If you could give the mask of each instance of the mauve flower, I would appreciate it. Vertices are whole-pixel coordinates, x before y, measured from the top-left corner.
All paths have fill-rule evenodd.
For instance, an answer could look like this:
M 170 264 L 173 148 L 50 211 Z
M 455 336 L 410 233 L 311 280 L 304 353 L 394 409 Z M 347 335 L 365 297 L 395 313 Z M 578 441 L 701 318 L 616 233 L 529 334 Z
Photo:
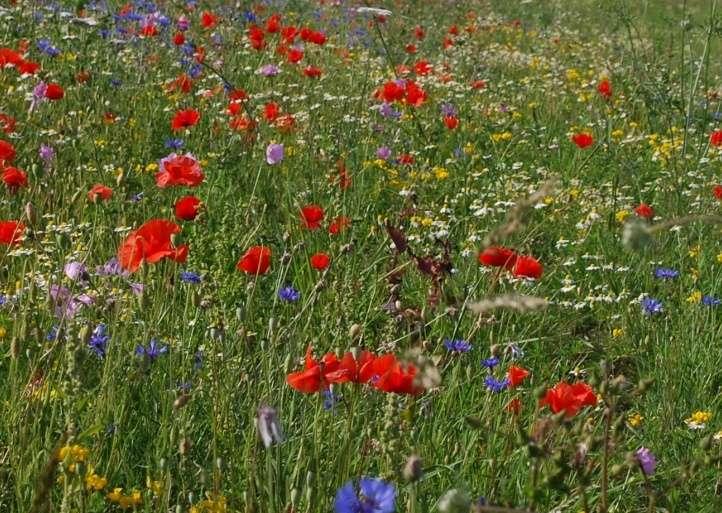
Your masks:
M 118 261 L 116 257 L 112 257 L 110 260 L 103 265 L 96 268 L 96 275 L 101 276 L 127 276 L 130 274 L 128 272 L 123 270 Z
M 656 466 L 656 459 L 653 453 L 649 449 L 644 447 L 640 447 L 635 453 L 635 456 L 641 467 L 645 475 L 649 477 L 654 474 Z
M 266 150 L 266 160 L 269 165 L 274 165 L 282 161 L 284 157 L 284 145 L 282 144 L 270 143 Z
M 265 77 L 270 77 L 278 75 L 280 71 L 279 67 L 273 64 L 266 64 L 260 68 L 258 72 Z
M 381 159 L 386 160 L 391 156 L 391 149 L 386 146 L 382 146 L 378 148 L 376 152 L 376 156 Z
M 57 285 L 50 285 L 50 296 L 53 301 L 55 308 L 55 316 L 59 318 L 70 318 L 74 317 L 78 310 L 84 306 L 91 306 L 94 302 L 94 298 L 86 294 L 81 294 L 74 297 L 68 288 Z
M 67 263 L 64 267 L 64 272 L 67 277 L 73 281 L 86 281 L 88 277 L 87 269 L 83 263 L 75 261 Z
M 47 91 L 47 85 L 44 81 L 40 81 L 33 89 L 31 105 L 29 110 L 33 111 L 37 105 L 45 100 L 45 96 Z
M 282 443 L 284 439 L 283 431 L 278 417 L 277 412 L 274 408 L 267 406 L 263 406 L 258 409 L 256 420 L 256 426 L 262 441 L 265 447 L 268 448 L 272 445 Z
M 47 164 L 54 159 L 55 155 L 55 151 L 53 147 L 48 145 L 41 144 L 39 151 L 39 157 Z
M 181 31 L 185 31 L 189 29 L 190 25 L 190 21 L 189 20 L 186 16 L 182 15 L 178 18 L 178 19 L 176 23 L 177 28 Z

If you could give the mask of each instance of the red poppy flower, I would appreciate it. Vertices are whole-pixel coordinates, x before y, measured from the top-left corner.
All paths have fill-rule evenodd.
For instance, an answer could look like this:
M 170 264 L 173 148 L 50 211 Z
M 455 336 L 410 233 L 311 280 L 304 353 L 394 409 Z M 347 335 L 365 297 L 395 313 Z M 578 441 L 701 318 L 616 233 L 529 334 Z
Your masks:
M 253 49 L 260 51 L 265 47 L 265 35 L 263 31 L 264 30 L 257 26 L 251 26 L 248 30 L 248 38 L 251 45 Z
M 267 273 L 270 267 L 272 252 L 270 248 L 265 246 L 253 246 L 247 250 L 245 254 L 241 258 L 236 265 L 237 269 L 249 274 L 258 275 Z
M 204 180 L 204 175 L 197 160 L 189 153 L 182 155 L 177 155 L 174 152 L 160 161 L 160 169 L 155 175 L 156 185 L 161 188 L 165 188 L 171 186 L 187 186 L 194 187 L 199 185 Z
M 419 60 L 414 66 L 415 71 L 417 75 L 426 75 L 432 71 L 432 66 L 425 60 Z
M 335 370 L 326 369 L 325 376 L 326 382 L 337 384 L 348 382 L 361 383 L 361 379 L 362 369 L 376 358 L 370 351 L 363 351 L 356 357 L 349 351 L 343 356 Z
M 306 352 L 304 369 L 287 375 L 286 380 L 290 387 L 303 393 L 315 393 L 328 388 L 328 383 L 325 377 L 325 372 L 333 373 L 338 370 L 339 363 L 336 357 L 333 353 L 327 353 L 320 362 L 313 358 L 311 345 Z
M 351 220 L 347 217 L 343 216 L 339 216 L 332 221 L 329 226 L 328 230 L 330 235 L 336 235 L 346 230 L 350 226 Z
M 7 245 L 17 245 L 21 243 L 20 239 L 22 238 L 26 226 L 22 222 L 16 221 L 0 221 L 0 243 Z
M 407 153 L 405 154 L 401 154 L 399 157 L 399 163 L 406 165 L 410 165 L 414 164 L 416 158 L 412 155 Z
M 645 203 L 640 203 L 634 210 L 635 214 L 640 217 L 646 219 L 652 219 L 654 216 L 654 211 L 652 207 Z
M 197 124 L 200 118 L 200 114 L 194 109 L 189 109 L 176 112 L 171 122 L 171 127 L 173 131 L 177 131 L 181 130 L 185 128 L 191 127 Z
M 281 15 L 277 13 L 272 15 L 267 19 L 265 28 L 268 33 L 278 33 L 281 28 Z
M 397 360 L 394 355 L 390 355 L 394 359 L 384 362 L 382 357 L 376 358 L 383 364 L 375 366 L 376 370 L 381 370 L 381 374 L 372 375 L 371 382 L 376 389 L 389 393 L 408 394 L 416 395 L 420 393 L 424 390 L 415 383 L 416 379 L 417 370 L 415 366 L 409 363 L 402 363 Z
M 294 41 L 298 34 L 298 29 L 294 26 L 284 26 L 281 30 L 281 37 L 284 43 L 289 44 Z
M 229 121 L 229 125 L 231 129 L 239 131 L 243 131 L 252 130 L 256 127 L 256 122 L 248 117 L 244 115 L 242 116 L 235 116 Z
M 158 35 L 159 31 L 156 25 L 152 23 L 148 23 L 141 28 L 140 34 L 145 37 L 153 37 Z
M 330 262 L 330 258 L 328 254 L 321 252 L 315 254 L 310 257 L 310 266 L 316 270 L 321 271 L 325 269 L 329 266 Z
M 218 21 L 218 16 L 209 11 L 204 11 L 201 15 L 201 25 L 206 29 L 212 29 L 217 25 Z
M 5 163 L 9 163 L 13 161 L 16 155 L 15 147 L 10 143 L 1 139 L 0 140 L 0 164 Z
M 405 51 L 410 54 L 414 54 L 417 53 L 417 46 L 414 44 L 407 44 L 405 47 Z
M 599 82 L 597 89 L 598 93 L 606 99 L 611 98 L 612 94 L 612 87 L 610 82 L 608 79 L 604 79 Z
M 0 68 L 10 65 L 11 66 L 16 66 L 20 65 L 23 61 L 22 56 L 17 52 L 9 48 L 4 48 L 0 48 Z
M 299 62 L 303 59 L 304 55 L 303 50 L 296 48 L 291 48 L 286 55 L 288 62 L 294 64 Z
M 106 186 L 102 184 L 95 184 L 88 193 L 88 198 L 91 202 L 95 202 L 99 199 L 104 201 L 109 200 L 112 196 L 113 192 L 111 188 Z
M 405 92 L 405 88 L 394 81 L 391 81 L 384 84 L 381 89 L 377 94 L 377 98 L 378 97 L 389 103 L 402 100 Z
M 530 256 L 518 256 L 515 261 L 512 271 L 512 274 L 516 277 L 521 277 L 539 279 L 543 273 L 543 266 L 538 260 Z
M 414 29 L 414 34 L 417 40 L 423 40 L 425 36 L 425 32 L 424 28 L 420 26 L 416 26 Z
M 413 81 L 407 81 L 405 89 L 405 102 L 410 105 L 417 107 L 421 105 L 426 101 L 427 97 L 426 93 Z
M 479 263 L 485 266 L 514 268 L 513 267 L 517 257 L 516 253 L 511 249 L 503 247 L 488 247 L 481 252 L 478 257 Z
M 2 179 L 4 183 L 9 189 L 14 190 L 22 187 L 26 187 L 28 184 L 27 174 L 23 171 L 17 168 L 13 167 L 5 167 L 2 173 Z
M 515 415 L 519 415 L 521 411 L 522 405 L 520 399 L 517 397 L 509 401 L 505 407 L 506 411 Z
M 143 262 L 155 263 L 165 258 L 181 263 L 185 262 L 188 252 L 188 245 L 174 247 L 170 237 L 181 232 L 181 228 L 176 223 L 163 219 L 153 219 L 146 222 L 139 228 L 128 235 L 119 248 L 118 253 L 118 260 L 122 268 L 130 272 L 136 272 Z
M 40 64 L 32 61 L 25 60 L 20 63 L 17 67 L 18 72 L 22 75 L 28 74 L 32 75 L 36 73 L 40 70 Z
M 179 46 L 183 45 L 185 42 L 185 35 L 181 32 L 176 32 L 173 38 L 173 41 L 174 45 Z
M 326 35 L 322 32 L 318 31 L 314 31 L 305 27 L 300 30 L 299 35 L 303 41 L 312 43 L 318 45 L 324 45 L 327 39 Z
M 0 114 L 0 128 L 4 133 L 9 134 L 13 133 L 15 129 L 16 124 L 16 120 L 11 116 L 1 113 Z M 0 141 L 0 144 L 4 142 L 5 141 Z
M 303 70 L 303 73 L 306 77 L 311 78 L 317 78 L 321 76 L 322 75 L 322 71 L 320 68 L 310 65 Z
M 459 123 L 459 119 L 455 116 L 450 115 L 448 116 L 444 116 L 443 120 L 445 125 L 449 130 L 453 130 L 458 127 Z
M 62 99 L 64 96 L 64 90 L 59 84 L 55 83 L 48 83 L 45 92 L 45 97 L 49 100 L 54 101 Z
M 575 145 L 581 149 L 584 149 L 590 146 L 595 142 L 592 135 L 586 132 L 580 132 L 572 135 L 571 140 Z
M 552 388 L 547 391 L 545 396 L 540 401 L 541 406 L 549 406 L 553 413 L 565 412 L 566 416 L 570 418 L 576 415 L 581 408 L 585 406 L 594 406 L 597 402 L 597 397 L 591 387 L 585 383 L 581 382 L 577 383 L 571 385 L 565 382 L 560 382 Z
M 529 371 L 519 366 L 511 365 L 507 372 L 507 376 L 509 383 L 512 388 L 516 387 L 522 383 L 529 375 Z
M 471 85 L 472 89 L 479 90 L 485 89 L 486 87 L 486 82 L 483 80 L 474 80 Z
M 715 198 L 719 200 L 722 200 L 722 185 L 717 185 L 713 186 L 712 192 Z
M 722 146 L 722 130 L 714 130 L 710 135 L 710 145 L 717 147 L 718 147 Z
M 324 209 L 318 205 L 314 204 L 310 204 L 302 207 L 301 212 L 301 219 L 305 227 L 311 230 L 314 230 L 320 228 L 320 224 L 324 217 Z
M 267 121 L 271 122 L 276 120 L 280 114 L 280 108 L 278 104 L 274 102 L 269 102 L 264 105 L 264 117 Z
M 192 221 L 197 217 L 202 203 L 197 197 L 190 195 L 181 198 L 175 203 L 174 208 L 176 218 L 185 221 Z

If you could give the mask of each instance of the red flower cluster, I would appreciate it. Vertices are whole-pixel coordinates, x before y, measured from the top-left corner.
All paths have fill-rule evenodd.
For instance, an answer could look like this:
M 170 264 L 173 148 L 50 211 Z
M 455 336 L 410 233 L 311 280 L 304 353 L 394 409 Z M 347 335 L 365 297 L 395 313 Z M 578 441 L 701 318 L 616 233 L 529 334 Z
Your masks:
M 183 245 L 175 248 L 171 240 L 172 235 L 180 233 L 181 227 L 170 221 L 162 219 L 153 219 L 146 222 L 139 228 L 128 235 L 119 248 L 118 253 L 118 260 L 122 268 L 130 272 L 136 272 L 143 262 L 155 263 L 165 258 L 181 263 L 185 262 L 188 252 L 188 245 Z
M 547 390 L 546 394 L 540 401 L 541 406 L 549 406 L 553 413 L 558 413 L 563 411 L 568 418 L 575 416 L 583 406 L 594 406 L 597 402 L 597 397 L 592 389 L 588 384 L 581 382 L 575 383 L 571 385 L 565 382 L 560 382 L 552 388 Z
M 40 69 L 40 65 L 38 63 L 24 59 L 20 53 L 9 48 L 4 47 L 0 47 L 0 70 L 6 67 L 11 67 L 17 70 L 21 74 L 35 74 Z
M 9 142 L 0 139 L 0 166 L 4 163 L 10 163 L 15 159 L 16 153 L 14 146 Z
M 395 81 L 390 81 L 386 83 L 377 90 L 374 97 L 389 103 L 396 102 L 400 102 L 417 107 L 423 104 L 427 100 L 427 95 L 419 85 L 412 80 L 399 80 Z
M 516 277 L 521 277 L 537 279 L 541 278 L 543 271 L 543 266 L 536 258 L 526 255 L 519 255 L 511 249 L 503 247 L 490 247 L 483 250 L 478 257 L 479 263 L 485 266 L 494 267 L 503 267 L 509 271 Z
M 418 370 L 412 364 L 400 362 L 394 354 L 375 355 L 368 351 L 364 351 L 356 358 L 351 352 L 347 352 L 340 360 L 333 352 L 326 353 L 319 361 L 313 357 L 311 346 L 306 352 L 304 369 L 287 375 L 286 382 L 294 389 L 304 393 L 314 393 L 328 389 L 330 384 L 339 384 L 348 382 L 368 384 L 381 391 L 389 393 L 408 394 L 420 394 L 424 389 L 414 381 Z

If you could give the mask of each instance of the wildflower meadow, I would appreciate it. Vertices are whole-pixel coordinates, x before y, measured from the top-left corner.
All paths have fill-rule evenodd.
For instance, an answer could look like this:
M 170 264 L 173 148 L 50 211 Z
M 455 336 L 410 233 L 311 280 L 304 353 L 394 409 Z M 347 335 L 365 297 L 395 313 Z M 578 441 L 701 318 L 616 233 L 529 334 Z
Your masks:
M 0 513 L 628 513 L 719 513 L 722 509 L 722 6 L 715 0 L 156 0 L 2 0 L 0 12 Z

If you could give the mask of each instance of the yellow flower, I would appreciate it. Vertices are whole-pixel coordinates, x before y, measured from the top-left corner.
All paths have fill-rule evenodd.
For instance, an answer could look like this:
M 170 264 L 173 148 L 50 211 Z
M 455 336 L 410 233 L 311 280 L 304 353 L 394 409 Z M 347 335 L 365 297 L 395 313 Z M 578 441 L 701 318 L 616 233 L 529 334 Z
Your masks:
M 612 337 L 615 338 L 619 338 L 623 336 L 624 334 L 624 329 L 622 328 L 617 327 L 612 330 Z
M 492 134 L 491 137 L 492 141 L 496 143 L 496 142 L 505 141 L 509 141 L 511 140 L 513 136 L 511 132 L 507 131 L 503 132 L 501 132 Z
M 700 245 L 695 245 L 690 248 L 688 253 L 690 257 L 695 258 L 699 256 L 701 251 L 701 249 Z
M 611 134 L 612 138 L 616 139 L 620 139 L 624 136 L 624 132 L 620 129 L 617 129 L 611 132 Z
M 546 205 L 550 205 L 554 203 L 554 197 L 549 195 L 548 195 L 543 198 L 543 203 Z
M 1 326 L 0 327 L 0 339 L 4 338 L 6 336 L 7 332 L 6 328 Z
M 630 214 L 630 212 L 626 210 L 621 210 L 617 212 L 616 211 L 615 218 L 619 223 L 624 223 L 624 222 Z
M 421 219 L 420 224 L 425 227 L 428 227 L 432 225 L 433 224 L 433 220 L 432 219 L 428 217 L 425 217 Z
M 722 263 L 722 253 L 718 254 L 716 258 L 718 263 Z
M 154 495 L 159 496 L 162 492 L 163 488 L 163 484 L 162 481 L 158 480 L 152 480 L 149 476 L 147 479 L 147 487 Z
M 578 71 L 573 68 L 571 68 L 566 70 L 566 79 L 571 82 L 572 82 L 576 81 L 580 79 L 580 75 Z
M 469 142 L 464 146 L 464 150 L 463 150 L 466 155 L 471 155 L 475 152 L 475 148 L 473 144 Z
M 157 171 L 159 167 L 157 163 L 153 162 L 148 164 L 145 166 L 145 171 L 148 172 L 153 172 Z
M 627 419 L 627 423 L 631 428 L 635 428 L 639 427 L 642 423 L 644 417 L 640 415 L 641 414 L 635 412 L 635 413 L 630 414 Z
M 436 179 L 440 181 L 445 179 L 449 177 L 449 173 L 445 168 L 441 167 L 435 167 L 433 170 Z
M 685 424 L 691 429 L 697 430 L 705 428 L 707 423 L 711 420 L 713 414 L 709 411 L 696 411 L 688 418 L 684 420 Z
M 574 187 L 569 190 L 569 195 L 571 200 L 576 200 L 577 198 L 581 193 L 580 189 Z
M 58 457 L 59 461 L 65 461 L 69 463 L 83 462 L 85 461 L 89 451 L 85 448 L 79 445 L 75 444 L 76 445 L 67 445 L 63 447 L 59 450 Z
M 118 503 L 123 495 L 122 492 L 123 491 L 122 487 L 116 487 L 118 488 L 114 488 L 112 492 L 110 492 L 106 495 L 107 499 L 111 502 Z
M 107 486 L 107 479 L 93 472 L 92 468 L 89 468 L 85 478 L 85 484 L 87 490 L 99 491 Z
M 214 499 L 209 498 L 204 500 L 200 502 L 196 505 L 191 508 L 190 513 L 227 513 L 226 497 L 220 496 Z
M 690 295 L 686 300 L 687 302 L 692 303 L 700 303 L 702 298 L 702 294 L 701 291 L 695 290 Z

